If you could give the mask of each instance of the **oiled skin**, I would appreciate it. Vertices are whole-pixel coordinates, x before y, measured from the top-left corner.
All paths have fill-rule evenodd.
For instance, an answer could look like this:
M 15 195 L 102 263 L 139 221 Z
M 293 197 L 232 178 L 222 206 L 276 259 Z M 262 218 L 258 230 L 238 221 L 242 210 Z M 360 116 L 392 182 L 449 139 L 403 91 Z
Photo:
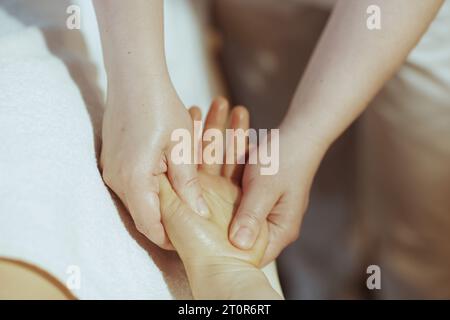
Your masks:
M 210 214 L 208 218 L 202 217 L 193 211 L 180 199 L 172 188 L 166 176 L 160 176 L 160 194 L 162 217 L 163 224 L 173 245 L 184 262 L 188 261 L 192 262 L 196 261 L 201 262 L 212 257 L 236 259 L 253 266 L 258 267 L 264 254 L 268 241 L 267 226 L 261 231 L 255 246 L 249 250 L 241 250 L 231 244 L 228 238 L 228 228 L 240 198 L 241 191 L 239 187 L 232 183 L 230 179 L 220 176 L 211 175 L 200 172 L 199 177 L 205 199 L 210 209 Z
M 172 188 L 166 176 L 160 175 L 160 193 L 162 221 L 169 238 L 183 261 L 191 287 L 194 298 L 199 299 L 283 299 L 280 295 L 273 289 L 265 275 L 258 267 L 261 262 L 268 243 L 268 228 L 266 223 L 262 229 L 253 248 L 249 250 L 241 250 L 230 243 L 228 236 L 228 229 L 240 198 L 240 188 L 228 178 L 218 175 L 213 175 L 200 171 L 199 177 L 205 199 L 209 206 L 210 212 L 210 217 L 203 217 L 192 211 L 178 196 Z

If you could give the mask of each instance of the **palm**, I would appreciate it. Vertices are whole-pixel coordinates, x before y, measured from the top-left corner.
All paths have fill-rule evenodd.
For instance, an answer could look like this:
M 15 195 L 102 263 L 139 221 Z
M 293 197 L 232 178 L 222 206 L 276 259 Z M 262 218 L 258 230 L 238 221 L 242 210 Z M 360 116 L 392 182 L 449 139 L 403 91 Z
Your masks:
M 184 260 L 196 257 L 198 253 L 206 257 L 216 256 L 240 259 L 257 266 L 262 258 L 267 244 L 267 229 L 261 234 L 255 246 L 250 250 L 243 251 L 232 245 L 228 239 L 228 229 L 240 197 L 240 188 L 223 176 L 216 176 L 205 173 L 200 173 L 200 183 L 203 189 L 204 197 L 208 204 L 211 214 L 209 218 L 202 217 L 192 211 L 189 206 L 182 202 L 173 190 L 166 177 L 161 177 L 160 192 L 163 223 L 171 241 Z
M 207 218 L 202 217 L 192 211 L 178 196 L 172 188 L 166 176 L 160 176 L 160 198 L 162 221 L 171 241 L 183 260 L 188 259 L 195 259 L 200 254 L 204 257 L 224 257 L 242 260 L 256 266 L 259 265 L 267 245 L 268 237 L 267 225 L 262 231 L 254 247 L 250 250 L 240 250 L 229 242 L 229 226 L 240 200 L 241 191 L 239 186 L 242 176 L 242 166 L 236 165 L 202 165 L 199 169 L 200 184 L 203 190 L 203 195 L 209 207 L 211 215 Z M 228 108 L 220 108 L 217 101 L 213 103 L 205 124 L 205 130 L 209 128 L 225 129 L 225 124 L 228 118 Z M 249 124 L 248 112 L 243 108 L 235 108 L 231 115 L 231 128 L 236 129 L 240 128 L 247 129 Z M 200 118 L 199 110 L 191 109 L 191 115 L 193 119 Z

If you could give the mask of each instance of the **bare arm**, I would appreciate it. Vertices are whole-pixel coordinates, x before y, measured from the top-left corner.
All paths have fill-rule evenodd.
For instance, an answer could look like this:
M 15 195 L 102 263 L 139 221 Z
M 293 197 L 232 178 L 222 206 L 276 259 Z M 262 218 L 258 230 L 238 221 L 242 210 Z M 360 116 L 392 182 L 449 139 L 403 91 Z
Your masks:
M 102 136 L 101 164 L 103 177 L 106 183 L 120 198 L 131 214 L 138 230 L 153 242 L 163 248 L 172 248 L 161 223 L 159 204 L 157 175 L 167 171 L 171 183 L 181 198 L 189 204 L 193 210 L 201 214 L 207 214 L 207 208 L 201 194 L 195 165 L 189 164 L 175 165 L 170 158 L 170 151 L 173 144 L 170 137 L 173 130 L 183 128 L 192 131 L 192 126 L 189 115 L 171 83 L 166 64 L 163 31 L 164 14 L 163 0 L 135 0 L 131 1 L 115 0 L 95 0 L 94 3 L 99 24 L 108 83 L 106 107 L 103 119 Z
M 293 99 L 289 113 L 284 122 L 285 129 L 296 128 L 310 136 L 318 137 L 327 146 L 343 132 L 346 128 L 366 107 L 376 94 L 401 66 L 409 53 L 419 41 L 440 8 L 443 0 L 344 0 L 337 3 L 332 15 Z M 378 5 L 381 10 L 381 30 L 370 30 L 366 27 L 367 9 L 371 5 Z
M 104 54 L 105 66 L 107 70 L 109 85 L 114 80 L 122 80 L 124 76 L 131 76 L 135 78 L 127 80 L 137 83 L 136 77 L 141 76 L 142 80 L 149 81 L 155 86 L 162 82 L 161 77 L 165 81 L 169 81 L 165 57 L 163 23 L 163 0 L 133 0 L 133 2 L 117 0 L 94 0 L 101 36 Z
M 336 5 L 304 75 L 299 84 L 287 115 L 281 126 L 280 135 L 280 171 L 272 176 L 263 176 L 259 175 L 260 165 L 247 165 L 242 182 L 243 188 L 243 197 L 230 231 L 230 238 L 234 244 L 243 249 L 251 247 L 262 224 L 270 214 L 269 225 L 271 238 L 264 262 L 272 261 L 288 244 L 297 239 L 302 219 L 307 206 L 310 188 L 316 171 L 324 154 L 333 141 L 356 119 L 386 82 L 393 76 L 425 32 L 437 13 L 443 0 L 340 0 Z M 366 25 L 367 9 L 371 5 L 377 5 L 381 10 L 382 30 L 369 30 Z M 251 229 L 241 238 L 240 230 Z

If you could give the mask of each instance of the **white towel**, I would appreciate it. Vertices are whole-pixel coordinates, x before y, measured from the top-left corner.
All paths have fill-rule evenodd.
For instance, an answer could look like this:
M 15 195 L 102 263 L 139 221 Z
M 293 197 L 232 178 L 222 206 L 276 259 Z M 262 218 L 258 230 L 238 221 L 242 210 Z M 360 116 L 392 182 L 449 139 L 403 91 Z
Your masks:
M 163 251 L 155 247 L 135 230 L 129 216 L 112 197 L 102 180 L 97 167 L 98 141 L 104 91 L 104 72 L 101 66 L 101 53 L 93 8 L 89 0 L 77 1 L 81 8 L 82 32 L 65 29 L 66 9 L 70 3 L 65 1 L 20 1 L 0 0 L 0 256 L 22 260 L 47 270 L 64 284 L 68 281 L 73 266 L 80 271 L 80 286 L 71 290 L 76 297 L 87 299 L 143 298 L 149 299 L 190 298 L 190 293 L 183 268 L 176 254 Z M 187 105 L 194 104 L 205 106 L 211 98 L 199 28 L 188 2 L 179 0 L 166 2 L 167 57 L 172 79 L 182 99 Z M 182 45 L 183 55 L 178 54 Z

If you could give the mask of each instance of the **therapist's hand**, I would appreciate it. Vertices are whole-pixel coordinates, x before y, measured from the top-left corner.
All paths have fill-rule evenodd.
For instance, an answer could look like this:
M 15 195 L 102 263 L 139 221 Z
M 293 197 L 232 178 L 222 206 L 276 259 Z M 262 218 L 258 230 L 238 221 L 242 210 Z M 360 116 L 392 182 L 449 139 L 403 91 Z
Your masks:
M 166 172 L 173 188 L 181 199 L 187 203 L 195 212 L 204 215 L 208 214 L 208 208 L 202 196 L 197 176 L 196 167 L 192 165 L 175 165 L 170 159 L 170 151 L 174 143 L 170 141 L 173 130 L 183 128 L 193 131 L 192 121 L 189 114 L 170 85 L 160 85 L 157 95 L 150 92 L 155 92 L 155 88 L 148 88 L 144 86 L 126 86 L 126 90 L 121 89 L 125 86 L 121 83 L 109 83 L 107 102 L 103 123 L 101 161 L 102 173 L 105 182 L 120 198 L 128 209 L 138 230 L 154 243 L 163 248 L 168 249 L 172 248 L 161 221 L 159 198 L 159 183 L 156 175 Z M 135 83 L 141 83 L 139 79 L 134 78 Z
M 324 30 L 298 86 L 280 132 L 280 172 L 273 176 L 261 176 L 257 166 L 247 165 L 243 180 L 243 198 L 234 221 L 230 236 L 234 244 L 244 248 L 251 246 L 262 222 L 267 217 L 269 222 L 270 236 L 266 261 L 274 258 L 286 245 L 297 237 L 300 222 L 306 205 L 312 179 L 321 160 L 327 149 L 348 127 L 361 113 L 384 85 L 399 69 L 410 52 L 417 44 L 435 17 L 443 2 L 442 0 L 400 0 L 396 1 L 382 0 L 340 0 L 333 8 L 333 12 Z M 372 5 L 377 5 L 383 8 L 383 28 L 375 32 L 361 26 L 365 21 L 367 8 Z
M 106 108 L 103 121 L 101 165 L 105 182 L 120 198 L 129 210 L 139 231 L 160 247 L 167 248 L 171 247 L 161 222 L 158 192 L 159 186 L 156 175 L 167 171 L 171 184 L 182 200 L 189 204 L 191 208 L 197 212 L 203 212 L 208 209 L 201 197 L 195 165 L 173 165 L 168 156 L 171 145 L 170 137 L 173 130 L 181 128 L 192 130 L 192 124 L 189 115 L 177 95 L 171 82 L 166 63 L 164 45 L 164 1 L 160 0 L 149 1 L 143 0 L 126 1 L 118 0 L 95 0 L 94 3 L 101 36 L 104 62 L 108 83 Z
M 246 164 L 242 184 L 242 199 L 230 229 L 229 237 L 233 244 L 242 249 L 248 249 L 252 247 L 261 230 L 261 226 L 268 223 L 269 229 L 269 243 L 261 264 L 264 265 L 274 260 L 286 246 L 298 238 L 301 223 L 308 203 L 310 187 L 315 173 L 326 148 L 312 139 L 304 137 L 301 140 L 296 132 L 281 127 L 280 132 L 280 140 L 279 171 L 273 175 L 261 175 L 261 164 Z M 269 144 L 270 142 L 262 141 L 262 143 Z

